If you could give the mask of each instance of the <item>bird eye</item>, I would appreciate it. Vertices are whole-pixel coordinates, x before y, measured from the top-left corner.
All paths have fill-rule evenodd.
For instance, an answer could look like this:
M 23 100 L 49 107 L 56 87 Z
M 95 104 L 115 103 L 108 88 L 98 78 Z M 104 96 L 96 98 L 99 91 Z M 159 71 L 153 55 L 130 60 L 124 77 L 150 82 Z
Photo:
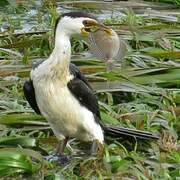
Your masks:
M 83 25 L 87 26 L 88 25 L 88 21 L 86 20 L 84 20 L 83 23 Z

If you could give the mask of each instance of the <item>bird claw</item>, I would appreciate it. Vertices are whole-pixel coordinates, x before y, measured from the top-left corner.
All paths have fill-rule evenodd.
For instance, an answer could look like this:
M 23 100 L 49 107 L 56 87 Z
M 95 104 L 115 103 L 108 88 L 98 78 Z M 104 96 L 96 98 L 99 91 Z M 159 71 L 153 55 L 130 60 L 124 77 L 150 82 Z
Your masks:
M 53 155 L 49 155 L 45 157 L 45 161 L 46 160 L 50 162 L 57 162 L 61 165 L 64 166 L 68 164 L 69 164 L 70 160 L 70 158 L 68 156 L 60 154 L 51 154 Z

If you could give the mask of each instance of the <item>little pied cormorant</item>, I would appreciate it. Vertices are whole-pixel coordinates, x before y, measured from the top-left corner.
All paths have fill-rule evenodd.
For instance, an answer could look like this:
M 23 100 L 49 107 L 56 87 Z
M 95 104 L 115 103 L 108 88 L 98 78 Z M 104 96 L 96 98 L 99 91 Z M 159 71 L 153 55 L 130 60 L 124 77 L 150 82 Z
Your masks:
M 103 25 L 98 22 L 95 17 L 87 13 L 75 12 L 71 12 L 62 15 L 57 21 L 55 29 L 55 46 L 51 54 L 48 59 L 37 65 L 31 71 L 30 79 L 24 83 L 24 93 L 27 100 L 36 113 L 44 116 L 48 121 L 54 133 L 59 140 L 61 140 L 57 153 L 62 154 L 67 142 L 68 138 L 76 138 L 83 141 L 91 142 L 93 143 L 92 150 L 97 151 L 99 144 L 104 144 L 104 134 L 111 135 L 117 137 L 124 135 L 144 139 L 157 139 L 158 136 L 148 132 L 143 132 L 143 131 L 103 124 L 101 120 L 97 97 L 93 93 L 92 89 L 83 75 L 76 66 L 70 63 L 71 57 L 71 46 L 70 39 L 72 34 L 83 34 L 86 29 L 102 27 Z

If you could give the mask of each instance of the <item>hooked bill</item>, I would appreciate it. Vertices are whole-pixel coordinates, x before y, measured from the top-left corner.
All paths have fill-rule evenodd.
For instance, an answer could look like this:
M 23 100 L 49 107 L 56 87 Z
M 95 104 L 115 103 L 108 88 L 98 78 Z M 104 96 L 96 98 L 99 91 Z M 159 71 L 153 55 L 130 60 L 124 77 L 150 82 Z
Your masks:
M 102 60 L 106 61 L 108 70 L 112 70 L 114 65 L 113 61 L 115 60 L 117 61 L 121 61 L 125 55 L 126 54 L 127 46 L 125 42 L 120 38 L 114 30 L 108 27 L 111 33 L 108 32 L 103 29 L 99 29 L 93 32 L 90 32 L 89 37 L 89 46 L 90 52 L 98 58 L 102 59 Z

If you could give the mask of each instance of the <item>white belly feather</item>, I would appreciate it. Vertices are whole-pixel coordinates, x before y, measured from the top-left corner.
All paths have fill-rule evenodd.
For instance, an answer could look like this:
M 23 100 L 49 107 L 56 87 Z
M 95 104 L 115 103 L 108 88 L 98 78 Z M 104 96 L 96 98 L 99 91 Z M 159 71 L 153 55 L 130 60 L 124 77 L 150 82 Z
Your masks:
M 96 123 L 93 115 L 91 111 L 81 105 L 77 99 L 72 95 L 67 86 L 62 86 L 60 81 L 52 82 L 54 81 L 48 82 L 41 79 L 40 81 L 33 80 L 36 96 L 37 103 L 43 116 L 48 120 L 55 134 L 58 138 L 62 138 L 62 136 L 76 137 L 76 138 L 84 141 L 88 141 L 99 140 L 102 144 L 104 140 L 102 129 L 99 124 Z

